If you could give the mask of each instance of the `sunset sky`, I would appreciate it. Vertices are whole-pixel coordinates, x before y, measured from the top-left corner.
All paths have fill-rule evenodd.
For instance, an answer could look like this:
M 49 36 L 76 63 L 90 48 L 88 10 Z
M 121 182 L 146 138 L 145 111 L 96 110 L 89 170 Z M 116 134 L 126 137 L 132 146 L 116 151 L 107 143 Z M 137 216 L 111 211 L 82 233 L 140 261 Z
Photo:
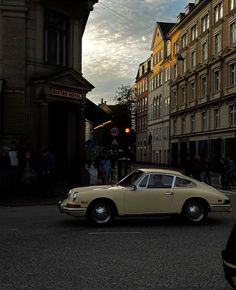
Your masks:
M 176 22 L 176 18 L 179 13 L 184 11 L 186 5 L 192 1 L 180 0 L 100 0 L 95 6 L 89 17 L 83 39 L 83 76 L 95 86 L 95 89 L 86 96 L 97 104 L 103 99 L 109 104 L 114 103 L 114 97 L 117 89 L 123 85 L 133 85 L 139 64 L 148 58 L 151 53 L 151 42 L 156 22 Z

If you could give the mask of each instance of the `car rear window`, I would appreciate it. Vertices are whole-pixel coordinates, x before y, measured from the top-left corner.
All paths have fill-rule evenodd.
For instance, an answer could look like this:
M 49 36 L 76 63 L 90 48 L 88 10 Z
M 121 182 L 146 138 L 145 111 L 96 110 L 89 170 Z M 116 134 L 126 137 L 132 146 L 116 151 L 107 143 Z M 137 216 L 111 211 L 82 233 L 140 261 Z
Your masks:
M 176 177 L 175 183 L 175 187 L 192 187 L 196 186 L 196 184 L 190 180 L 178 177 Z

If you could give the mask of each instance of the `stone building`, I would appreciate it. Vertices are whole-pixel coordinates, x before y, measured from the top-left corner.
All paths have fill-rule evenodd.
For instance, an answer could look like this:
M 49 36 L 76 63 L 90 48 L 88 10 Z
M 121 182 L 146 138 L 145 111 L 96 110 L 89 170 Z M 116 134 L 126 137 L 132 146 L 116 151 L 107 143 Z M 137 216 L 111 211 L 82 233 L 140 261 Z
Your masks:
M 230 158 L 236 160 L 235 145 L 236 147 L 236 2 L 232 0 L 227 1 L 211 0 L 196 1 L 187 5 L 184 13 L 179 13 L 175 29 L 180 31 L 176 53 L 181 54 L 183 61 L 178 63 L 176 68 L 177 73 L 171 84 L 171 91 L 170 138 L 172 154 L 172 159 L 175 165 L 185 167 L 187 157 L 196 157 L 203 161 L 206 157 L 211 159 L 216 168 L 220 158 Z
M 151 72 L 151 57 L 147 59 L 147 60 L 140 64 L 138 70 L 136 78 L 135 94 L 136 104 L 136 160 L 139 162 L 148 162 L 148 139 L 147 130 L 148 120 L 147 116 L 148 104 L 148 76 Z
M 80 174 L 84 163 L 85 123 L 86 117 L 96 124 L 105 116 L 99 114 L 101 110 L 86 98 L 86 94 L 93 89 L 93 85 L 82 76 L 82 38 L 90 12 L 97 0 L 70 1 L 38 0 L 0 0 L 0 142 L 2 146 L 9 144 L 13 141 L 22 146 L 31 150 L 35 159 L 39 161 L 42 151 L 50 146 L 56 155 L 58 170 L 63 173 Z M 98 115 L 90 112 L 98 112 Z

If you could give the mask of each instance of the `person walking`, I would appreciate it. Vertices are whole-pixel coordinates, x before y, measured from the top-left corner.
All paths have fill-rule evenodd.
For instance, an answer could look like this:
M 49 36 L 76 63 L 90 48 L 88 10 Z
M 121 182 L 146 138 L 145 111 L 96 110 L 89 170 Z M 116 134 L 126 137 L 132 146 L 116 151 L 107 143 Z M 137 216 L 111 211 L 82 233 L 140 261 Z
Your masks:
M 211 184 L 212 168 L 211 163 L 208 158 L 205 159 L 204 170 L 204 182 L 210 185 L 211 185 Z
M 108 184 L 109 182 L 111 166 L 111 161 L 108 155 L 109 154 L 105 154 L 101 161 L 101 168 L 102 180 L 102 184 Z

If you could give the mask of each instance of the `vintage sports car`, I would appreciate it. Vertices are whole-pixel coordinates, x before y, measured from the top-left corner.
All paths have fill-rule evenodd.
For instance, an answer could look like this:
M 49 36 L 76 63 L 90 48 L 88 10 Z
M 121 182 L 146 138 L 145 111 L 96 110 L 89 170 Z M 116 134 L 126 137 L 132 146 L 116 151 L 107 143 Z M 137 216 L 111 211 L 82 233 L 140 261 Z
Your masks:
M 205 221 L 209 212 L 228 212 L 232 211 L 231 203 L 228 197 L 216 189 L 204 183 L 186 176 L 176 171 L 156 169 L 137 169 L 129 174 L 115 185 L 102 185 L 72 188 L 69 192 L 68 197 L 64 200 L 59 202 L 58 205 L 60 212 L 68 214 L 75 217 L 85 217 L 97 225 L 107 225 L 112 223 L 116 217 L 134 216 L 169 215 L 173 215 L 177 214 L 182 216 L 189 222 L 193 224 L 201 223 Z

